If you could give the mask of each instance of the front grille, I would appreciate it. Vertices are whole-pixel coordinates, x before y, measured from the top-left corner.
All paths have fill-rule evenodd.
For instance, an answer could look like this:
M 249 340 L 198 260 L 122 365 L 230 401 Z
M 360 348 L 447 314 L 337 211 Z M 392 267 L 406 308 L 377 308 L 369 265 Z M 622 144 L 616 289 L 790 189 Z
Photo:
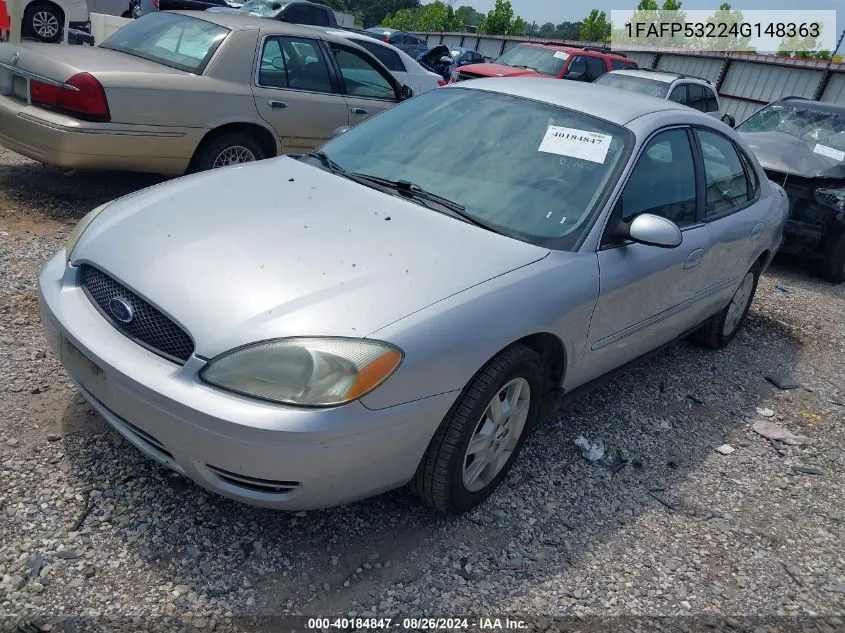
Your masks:
M 105 273 L 91 265 L 83 264 L 81 268 L 81 286 L 91 301 L 114 327 L 139 344 L 151 351 L 173 362 L 182 364 L 188 360 L 193 352 L 195 346 L 189 335 L 178 325 L 149 303 Z M 115 317 L 113 300 L 117 300 L 132 307 L 128 322 L 123 322 Z

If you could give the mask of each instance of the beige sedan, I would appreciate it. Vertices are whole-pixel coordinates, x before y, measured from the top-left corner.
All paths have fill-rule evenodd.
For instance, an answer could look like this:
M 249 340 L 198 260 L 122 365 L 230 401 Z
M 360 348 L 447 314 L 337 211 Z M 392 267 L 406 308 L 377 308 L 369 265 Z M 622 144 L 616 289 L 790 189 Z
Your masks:
M 0 43 L 0 145 L 41 162 L 69 169 L 113 169 L 177 175 L 289 153 L 308 152 L 334 134 L 339 127 L 352 126 L 412 95 L 372 54 L 348 40 L 311 29 L 257 17 L 215 12 L 157 12 L 133 21 L 96 47 Z

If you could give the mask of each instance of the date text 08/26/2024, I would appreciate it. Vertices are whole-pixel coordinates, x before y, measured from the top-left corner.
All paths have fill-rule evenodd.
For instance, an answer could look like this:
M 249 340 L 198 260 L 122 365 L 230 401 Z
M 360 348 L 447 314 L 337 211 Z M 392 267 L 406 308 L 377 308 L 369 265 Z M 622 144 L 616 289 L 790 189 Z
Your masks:
M 435 630 L 453 631 L 458 630 L 524 630 L 528 628 L 527 622 L 517 619 L 488 617 L 466 618 L 404 618 L 400 619 L 388 618 L 318 618 L 308 618 L 307 628 L 313 630 L 365 630 L 392 629 L 416 631 Z

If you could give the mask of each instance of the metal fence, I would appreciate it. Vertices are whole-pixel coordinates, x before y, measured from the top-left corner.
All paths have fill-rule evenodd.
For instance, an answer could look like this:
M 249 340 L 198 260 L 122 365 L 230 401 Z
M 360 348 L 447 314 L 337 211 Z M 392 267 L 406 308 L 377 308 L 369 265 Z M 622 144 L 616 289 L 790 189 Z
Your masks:
M 740 122 L 750 116 L 767 103 L 788 96 L 799 96 L 815 100 L 845 105 L 845 63 L 783 58 L 773 55 L 694 51 L 657 52 L 653 50 L 621 51 L 642 67 L 684 73 L 709 79 L 717 88 L 722 102 L 722 108 Z M 551 40 L 523 37 L 480 36 L 473 33 L 419 33 L 430 45 L 445 44 L 449 46 L 460 46 L 476 50 L 491 61 L 521 42 L 550 42 Z M 575 46 L 604 46 L 600 43 L 576 42 L 557 40 L 557 44 Z

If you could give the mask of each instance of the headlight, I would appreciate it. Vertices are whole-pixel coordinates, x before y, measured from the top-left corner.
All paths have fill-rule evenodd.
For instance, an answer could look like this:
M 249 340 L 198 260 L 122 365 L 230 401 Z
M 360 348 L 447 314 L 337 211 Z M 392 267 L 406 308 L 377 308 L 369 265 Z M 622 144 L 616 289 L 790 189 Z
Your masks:
M 257 343 L 225 353 L 211 360 L 199 375 L 206 382 L 227 390 L 279 403 L 320 407 L 340 405 L 358 399 L 382 384 L 398 367 L 404 358 L 401 351 L 386 343 L 361 339 L 335 338 L 288 338 Z
M 94 209 L 85 215 L 77 224 L 72 231 L 66 243 L 66 259 L 69 260 L 73 250 L 83 234 L 88 227 L 96 218 L 110 203 L 106 203 Z
M 825 206 L 831 207 L 839 211 L 845 211 L 845 189 L 817 189 L 815 193 L 816 201 Z

